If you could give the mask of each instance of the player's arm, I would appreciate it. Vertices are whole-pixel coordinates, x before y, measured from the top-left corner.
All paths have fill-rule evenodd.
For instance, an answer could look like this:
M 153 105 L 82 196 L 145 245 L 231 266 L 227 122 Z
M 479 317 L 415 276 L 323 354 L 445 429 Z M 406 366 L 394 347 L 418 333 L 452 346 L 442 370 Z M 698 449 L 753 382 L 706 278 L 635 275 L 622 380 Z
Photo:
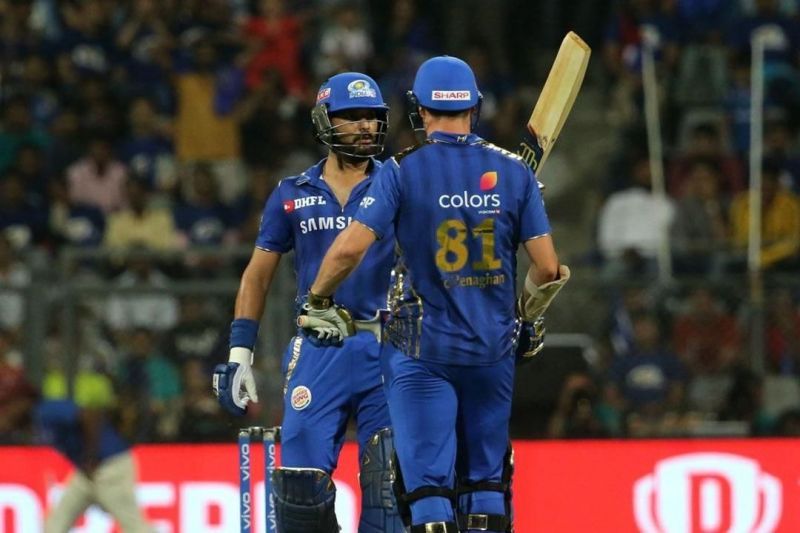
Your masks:
M 312 323 L 322 325 L 315 331 L 326 338 L 336 341 L 353 334 L 354 328 L 352 321 L 346 310 L 333 305 L 332 295 L 345 278 L 359 265 L 370 246 L 378 239 L 382 238 L 393 223 L 398 209 L 399 188 L 398 183 L 399 167 L 395 159 L 390 159 L 377 174 L 351 224 L 339 234 L 324 257 L 316 278 L 309 291 L 308 300 L 308 316 Z
M 258 402 L 255 382 L 251 368 L 258 331 L 259 322 L 265 306 L 265 299 L 282 255 L 293 248 L 293 232 L 291 222 L 285 214 L 284 207 L 286 182 L 282 180 L 268 199 L 262 215 L 255 249 L 241 279 L 236 299 L 234 319 L 231 325 L 230 342 L 230 353 L 228 363 L 217 365 L 214 371 L 213 387 L 221 406 L 233 414 L 243 415 L 249 402 Z
M 236 319 L 246 319 L 258 322 L 263 314 L 266 298 L 282 254 L 256 247 L 242 276 L 236 298 L 234 315 Z
M 520 315 L 525 321 L 534 322 L 542 317 L 552 301 L 568 280 L 570 276 L 569 268 L 560 264 L 550 234 L 526 240 L 524 246 L 531 261 L 524 284 L 524 289 L 519 301 L 519 309 Z
M 355 221 L 344 230 L 335 239 L 324 258 L 317 276 L 311 287 L 311 293 L 318 296 L 329 297 L 333 294 L 344 279 L 359 265 L 367 251 L 377 238 L 375 233 L 362 223 Z
M 256 247 L 242 276 L 235 304 L 234 320 L 231 325 L 229 359 L 227 364 L 217 365 L 214 372 L 213 387 L 219 401 L 225 409 L 233 414 L 241 415 L 245 413 L 249 401 L 258 402 L 257 390 L 251 367 L 253 362 L 253 354 L 258 332 L 259 322 L 264 310 L 266 297 L 282 254 Z

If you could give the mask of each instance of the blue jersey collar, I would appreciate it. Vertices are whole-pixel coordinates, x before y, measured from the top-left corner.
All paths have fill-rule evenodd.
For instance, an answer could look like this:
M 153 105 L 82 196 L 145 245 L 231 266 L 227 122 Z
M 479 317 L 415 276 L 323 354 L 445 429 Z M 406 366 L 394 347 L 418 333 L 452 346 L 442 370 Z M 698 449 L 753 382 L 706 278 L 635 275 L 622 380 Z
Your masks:
M 322 174 L 327 157 L 321 160 L 311 167 L 299 175 L 295 183 L 299 186 L 300 185 L 309 184 L 318 186 L 322 180 Z M 370 165 L 368 166 L 365 178 L 367 180 L 371 179 L 373 173 L 376 169 L 376 161 L 374 158 L 370 158 Z
M 441 142 L 455 144 L 475 144 L 483 139 L 474 133 L 464 134 L 459 134 L 440 131 L 435 131 L 428 136 L 428 140 L 434 142 Z

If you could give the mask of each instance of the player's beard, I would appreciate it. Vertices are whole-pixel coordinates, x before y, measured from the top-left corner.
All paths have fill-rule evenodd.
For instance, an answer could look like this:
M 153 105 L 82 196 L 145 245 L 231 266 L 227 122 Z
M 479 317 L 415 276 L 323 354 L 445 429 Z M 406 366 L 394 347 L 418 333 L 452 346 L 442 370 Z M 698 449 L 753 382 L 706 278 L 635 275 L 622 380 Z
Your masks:
M 338 140 L 341 145 L 352 147 L 347 149 L 348 154 L 339 150 L 339 155 L 348 162 L 355 161 L 362 161 L 367 158 L 377 155 L 380 149 L 377 146 L 379 134 L 370 132 L 368 133 L 360 133 L 340 135 Z

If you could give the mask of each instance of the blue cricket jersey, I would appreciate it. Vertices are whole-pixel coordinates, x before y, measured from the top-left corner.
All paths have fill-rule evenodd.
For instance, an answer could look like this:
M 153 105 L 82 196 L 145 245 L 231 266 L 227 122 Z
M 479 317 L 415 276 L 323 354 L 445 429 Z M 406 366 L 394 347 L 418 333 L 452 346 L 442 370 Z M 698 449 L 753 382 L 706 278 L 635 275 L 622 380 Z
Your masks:
M 315 278 L 325 254 L 337 235 L 350 223 L 382 163 L 372 159 L 366 178 L 354 187 L 346 204 L 342 207 L 321 174 L 326 158 L 299 175 L 283 179 L 270 196 L 264 209 L 256 242 L 257 248 L 280 253 L 295 250 L 294 266 L 298 285 L 297 302 L 302 302 Z M 394 258 L 394 246 L 391 233 L 388 239 L 378 243 L 368 251 L 362 263 L 338 289 L 334 295 L 335 302 L 346 307 L 356 319 L 368 319 L 374 317 L 377 309 L 385 308 L 387 304 L 387 295 Z
M 521 158 L 472 134 L 464 135 L 434 132 L 424 145 L 401 154 L 385 162 L 354 219 L 372 229 L 384 243 L 394 230 L 400 253 L 390 293 L 391 319 L 386 327 L 387 339 L 408 355 L 439 363 L 465 365 L 489 365 L 512 353 L 517 327 L 515 308 L 516 253 L 520 243 L 550 233 L 550 227 L 534 174 Z

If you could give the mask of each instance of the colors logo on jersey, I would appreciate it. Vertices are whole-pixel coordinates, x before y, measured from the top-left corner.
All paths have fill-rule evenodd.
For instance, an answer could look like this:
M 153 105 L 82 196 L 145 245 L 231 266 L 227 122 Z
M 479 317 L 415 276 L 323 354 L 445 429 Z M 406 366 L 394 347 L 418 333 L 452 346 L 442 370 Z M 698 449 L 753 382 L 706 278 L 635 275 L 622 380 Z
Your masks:
M 317 103 L 321 101 L 322 100 L 329 98 L 331 93 L 331 89 L 329 87 L 319 91 L 317 97 L 316 101 Z
M 326 205 L 326 199 L 322 196 L 311 196 L 294 199 L 284 201 L 283 206 L 285 212 L 290 213 L 296 210 L 311 206 L 322 205 Z
M 445 90 L 433 90 L 432 92 L 431 99 L 435 101 L 471 101 L 471 91 Z
M 311 392 L 309 388 L 301 385 L 294 388 L 291 394 L 291 402 L 292 408 L 298 411 L 305 409 L 311 403 L 312 397 Z
M 348 84 L 347 89 L 349 93 L 349 98 L 376 98 L 376 92 L 367 80 L 359 79 L 361 80 L 355 80 Z
M 497 208 L 501 206 L 500 194 L 470 194 L 467 190 L 460 193 L 449 195 L 441 195 L 438 199 L 439 206 L 446 209 L 467 207 L 478 208 Z
M 359 207 L 363 208 L 367 208 L 375 202 L 375 198 L 370 196 L 364 196 L 361 201 L 359 205 Z
M 493 189 L 497 184 L 498 175 L 496 171 L 490 171 L 484 173 L 480 178 L 479 186 L 480 190 L 484 191 Z

